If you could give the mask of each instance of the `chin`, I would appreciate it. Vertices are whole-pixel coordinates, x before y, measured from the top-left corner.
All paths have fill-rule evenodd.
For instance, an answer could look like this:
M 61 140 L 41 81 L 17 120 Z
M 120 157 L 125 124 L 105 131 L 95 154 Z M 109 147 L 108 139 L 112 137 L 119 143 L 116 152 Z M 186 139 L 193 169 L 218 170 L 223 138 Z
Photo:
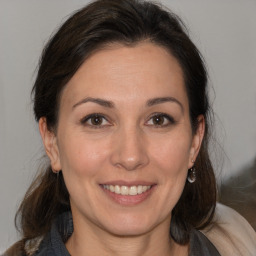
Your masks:
M 114 234 L 112 235 L 121 236 L 137 236 L 142 235 L 151 231 L 154 227 L 158 225 L 157 221 L 145 218 L 145 214 L 140 218 L 137 216 L 133 217 L 129 216 L 124 216 L 121 218 L 116 217 L 111 223 L 107 223 L 110 224 L 104 227 L 104 228 L 108 230 L 108 232 Z
M 137 227 L 131 226 L 124 226 L 120 227 L 121 226 L 117 227 L 112 227 L 108 229 L 108 232 L 116 236 L 125 236 L 123 237 L 132 236 L 139 236 L 148 233 L 151 229 L 148 228 L 150 227 L 135 226 Z

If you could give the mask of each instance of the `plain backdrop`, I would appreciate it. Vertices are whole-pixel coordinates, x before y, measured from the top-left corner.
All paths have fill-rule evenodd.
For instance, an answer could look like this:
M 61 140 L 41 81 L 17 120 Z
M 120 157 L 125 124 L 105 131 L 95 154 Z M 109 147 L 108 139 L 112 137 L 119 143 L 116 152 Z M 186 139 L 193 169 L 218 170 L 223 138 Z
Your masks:
M 17 236 L 14 226 L 14 216 L 20 201 L 37 170 L 41 158 L 44 154 L 36 124 L 33 117 L 30 93 L 35 77 L 35 71 L 41 51 L 48 38 L 65 19 L 73 12 L 87 3 L 89 1 L 73 0 L 0 0 L 0 171 L 1 175 L 0 184 L 0 252 L 16 240 Z M 256 18 L 256 0 L 166 0 L 161 2 L 166 5 L 181 17 L 189 28 L 190 35 L 204 56 L 207 64 L 210 76 L 210 86 L 214 88 L 210 90 L 211 98 L 216 116 L 216 136 L 218 142 L 224 150 L 217 149 L 220 157 L 213 156 L 214 164 L 217 168 L 217 177 L 224 179 L 237 174 L 239 170 L 252 165 L 256 155 Z

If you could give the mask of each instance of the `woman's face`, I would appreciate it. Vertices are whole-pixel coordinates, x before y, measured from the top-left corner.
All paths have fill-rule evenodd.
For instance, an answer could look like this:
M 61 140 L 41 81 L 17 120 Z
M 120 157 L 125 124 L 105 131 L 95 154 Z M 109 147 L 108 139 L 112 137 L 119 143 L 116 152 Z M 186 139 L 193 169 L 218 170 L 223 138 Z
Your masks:
M 122 235 L 137 235 L 147 232 L 167 223 L 167 229 L 171 218 L 171 212 L 181 195 L 185 184 L 188 170 L 192 165 L 199 149 L 203 134 L 203 121 L 200 122 L 198 132 L 193 136 L 190 123 L 188 99 L 186 94 L 182 70 L 176 59 L 163 48 L 149 43 L 142 43 L 132 47 L 117 45 L 99 51 L 86 60 L 66 86 L 61 96 L 58 126 L 56 134 L 45 132 L 43 119 L 40 120 L 40 128 L 44 142 L 54 170 L 62 170 L 67 188 L 69 193 L 74 222 L 89 227 L 97 227 L 113 234 Z

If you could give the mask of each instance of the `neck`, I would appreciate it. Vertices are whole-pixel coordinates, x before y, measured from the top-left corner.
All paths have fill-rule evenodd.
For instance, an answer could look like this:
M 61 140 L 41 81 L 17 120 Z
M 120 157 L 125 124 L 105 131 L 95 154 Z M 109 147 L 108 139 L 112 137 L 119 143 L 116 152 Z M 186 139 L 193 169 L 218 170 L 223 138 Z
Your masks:
M 150 256 L 155 255 L 168 256 L 173 255 L 188 256 L 188 246 L 182 246 L 177 244 L 170 238 L 169 231 L 169 227 L 170 219 L 164 221 L 157 227 L 145 234 L 141 234 L 136 236 L 118 236 L 107 232 L 96 226 L 84 225 L 79 224 L 79 229 L 77 224 L 74 220 L 74 232 L 66 244 L 66 246 L 71 255 L 89 256 L 100 255 L 105 256 L 109 255 L 118 256 Z

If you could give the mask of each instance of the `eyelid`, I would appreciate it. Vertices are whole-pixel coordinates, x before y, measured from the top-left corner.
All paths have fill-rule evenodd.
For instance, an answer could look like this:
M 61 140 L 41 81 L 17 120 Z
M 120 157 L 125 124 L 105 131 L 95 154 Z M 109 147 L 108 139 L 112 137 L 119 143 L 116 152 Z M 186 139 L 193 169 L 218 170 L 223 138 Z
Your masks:
M 86 116 L 81 119 L 80 118 L 80 123 L 83 125 L 88 126 L 94 128 L 102 128 L 108 126 L 112 125 L 111 124 L 111 123 L 108 118 L 104 114 L 100 113 L 93 113 L 86 115 Z M 95 125 L 87 123 L 88 121 L 89 120 L 93 118 L 94 117 L 99 117 L 103 119 L 109 123 L 107 124 L 105 124 Z
M 87 126 L 93 128 L 103 128 L 107 126 L 111 126 L 112 125 L 108 117 L 105 116 L 107 115 L 100 113 L 91 113 L 80 119 L 80 123 L 85 126 Z M 163 127 L 167 127 L 176 123 L 176 122 L 172 116 L 168 114 L 160 112 L 157 112 L 150 115 L 145 124 L 148 126 L 153 126 L 159 128 Z M 162 117 L 166 119 L 167 121 L 167 123 L 163 124 L 149 124 L 150 120 L 155 117 Z M 88 121 L 94 117 L 98 117 L 104 119 L 107 124 L 102 124 L 102 123 L 98 125 L 88 123 Z
M 172 125 L 176 123 L 175 119 L 170 115 L 165 113 L 160 112 L 156 112 L 156 113 L 151 114 L 147 121 L 146 120 L 146 124 L 153 118 L 159 116 L 159 117 L 163 117 L 167 119 L 168 121 L 168 123 L 163 125 L 159 125 L 151 124 L 148 126 L 154 126 L 159 128 L 164 127 L 166 127 Z

